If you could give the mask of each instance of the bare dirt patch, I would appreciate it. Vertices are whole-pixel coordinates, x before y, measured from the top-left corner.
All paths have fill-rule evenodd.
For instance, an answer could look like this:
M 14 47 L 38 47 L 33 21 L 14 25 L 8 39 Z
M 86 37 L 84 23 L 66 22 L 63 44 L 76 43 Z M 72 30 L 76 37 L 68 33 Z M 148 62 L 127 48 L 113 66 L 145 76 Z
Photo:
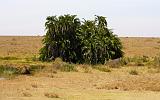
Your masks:
M 159 98 L 160 98 L 160 73 L 151 73 L 153 74 L 145 73 L 141 73 L 138 75 L 131 75 L 128 73 L 128 68 L 123 68 L 119 69 L 112 69 L 112 72 L 109 73 L 92 70 L 92 73 L 76 72 L 58 72 L 54 74 L 51 75 L 55 77 L 49 77 L 50 73 L 41 73 L 43 74 L 38 73 L 37 75 L 33 76 L 24 76 L 26 75 L 19 76 L 14 79 L 8 80 L 1 80 L 0 83 L 0 90 L 1 88 L 0 97 L 4 100 L 11 100 L 8 98 L 16 98 L 16 100 L 27 98 L 29 98 L 26 100 L 36 100 L 36 98 L 42 98 L 38 100 L 47 100 L 53 98 L 59 100 L 63 99 L 68 100 L 90 100 L 94 98 L 95 100 L 104 99 L 119 100 L 123 100 L 124 98 L 128 98 L 125 100 L 133 100 L 137 98 L 136 100 L 150 100 L 148 98 L 155 98 L 156 93 L 158 97 L 157 97 L 153 100 L 158 100 L 157 98 Z M 151 97 L 149 97 L 146 99 L 144 99 L 146 95 L 147 94 L 151 92 L 152 93 Z M 139 97 L 133 97 L 136 95 L 139 95 Z M 137 94 L 134 93 L 135 90 Z

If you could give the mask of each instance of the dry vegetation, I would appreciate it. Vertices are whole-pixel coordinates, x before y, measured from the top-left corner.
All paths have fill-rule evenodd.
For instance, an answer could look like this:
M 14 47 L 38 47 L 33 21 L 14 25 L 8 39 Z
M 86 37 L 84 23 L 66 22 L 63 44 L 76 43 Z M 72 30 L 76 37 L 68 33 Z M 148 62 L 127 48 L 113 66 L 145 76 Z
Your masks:
M 159 64 L 160 58 L 152 58 L 156 56 L 160 53 L 160 38 L 121 38 L 122 42 L 124 46 L 125 58 L 122 60 L 123 64 L 117 65 L 111 64 L 111 66 L 105 65 L 89 66 L 91 65 L 80 65 L 68 64 L 63 62 L 59 59 L 53 62 L 41 62 L 37 61 L 38 53 L 39 50 L 42 46 L 42 42 L 41 44 L 42 37 L 0 37 L 0 72 L 0 76 L 6 77 L 7 79 L 0 79 L 0 100 L 52 100 L 50 99 L 59 100 L 104 100 L 102 99 L 109 100 L 160 100 L 160 62 Z M 25 75 L 27 71 L 30 71 L 29 75 Z M 6 69 L 1 68 L 6 66 Z M 11 75 L 14 74 L 14 76 Z
M 144 56 L 142 55 L 152 57 L 158 56 L 156 55 L 160 53 L 160 42 L 159 44 L 160 38 L 138 38 L 134 37 L 136 38 L 121 38 L 121 40 L 123 44 L 124 48 L 125 56 L 132 56 L 130 57 L 137 56 Z
M 26 57 L 30 57 L 39 53 L 39 50 L 42 46 L 42 41 L 43 37 L 38 36 L 32 37 L 26 37 L 19 36 L 21 37 L 15 36 L 16 37 L 11 36 L 9 37 L 1 36 L 0 39 L 0 56 L 7 56 L 22 57 L 22 58 Z M 123 37 L 125 38 L 121 38 L 121 40 L 123 44 L 124 48 L 125 56 L 141 56 L 145 55 L 146 56 L 153 57 L 159 54 L 160 46 L 160 38 L 131 38 Z
M 26 37 L 19 36 L 21 37 L 15 36 L 16 37 L 12 36 L 8 37 L 9 36 L 4 37 L 6 36 L 1 36 L 0 39 L 0 56 L 3 57 L 8 57 L 6 56 L 15 57 L 21 58 L 30 57 L 36 55 L 39 53 L 39 50 L 42 46 L 42 37 L 37 37 L 39 36 L 34 37 L 26 36 L 28 37 L 24 36 Z

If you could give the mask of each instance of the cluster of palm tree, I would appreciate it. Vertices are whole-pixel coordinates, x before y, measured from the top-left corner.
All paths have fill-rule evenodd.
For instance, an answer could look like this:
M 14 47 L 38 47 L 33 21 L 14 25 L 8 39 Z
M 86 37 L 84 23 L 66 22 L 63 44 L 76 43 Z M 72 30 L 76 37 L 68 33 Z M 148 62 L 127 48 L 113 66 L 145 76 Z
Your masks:
M 110 59 L 114 59 L 119 58 L 123 56 L 122 45 L 119 38 L 115 35 L 113 33 L 109 28 L 108 30 L 106 18 L 102 16 L 95 16 L 95 20 L 89 20 L 79 21 L 81 20 L 75 16 L 77 15 L 71 15 L 67 14 L 69 15 L 58 16 L 60 17 L 55 16 L 51 16 L 47 17 L 45 25 L 46 29 L 46 34 L 43 40 L 44 47 L 40 49 L 40 60 L 45 61 L 53 60 L 58 57 L 62 58 L 62 60 L 67 62 L 74 63 L 79 63 L 98 64 L 103 64 Z

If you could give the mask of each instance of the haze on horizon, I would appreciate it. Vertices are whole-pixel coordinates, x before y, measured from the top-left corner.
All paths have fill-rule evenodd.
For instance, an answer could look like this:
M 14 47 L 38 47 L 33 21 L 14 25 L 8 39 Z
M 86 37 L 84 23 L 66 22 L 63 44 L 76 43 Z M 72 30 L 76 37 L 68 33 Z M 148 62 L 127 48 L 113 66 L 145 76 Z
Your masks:
M 122 36 L 143 37 L 160 37 L 160 15 L 159 11 L 160 7 L 160 0 L 1 0 L 0 3 L 0 27 L 1 25 L 0 31 L 0 35 L 21 35 L 25 36 L 36 35 L 34 36 L 40 35 L 44 35 L 45 33 L 44 29 L 45 29 L 44 25 L 46 17 L 54 15 L 75 14 L 80 18 L 90 19 L 94 18 L 94 15 L 99 15 L 106 16 L 107 18 L 109 28 L 112 28 L 115 34 L 122 37 Z

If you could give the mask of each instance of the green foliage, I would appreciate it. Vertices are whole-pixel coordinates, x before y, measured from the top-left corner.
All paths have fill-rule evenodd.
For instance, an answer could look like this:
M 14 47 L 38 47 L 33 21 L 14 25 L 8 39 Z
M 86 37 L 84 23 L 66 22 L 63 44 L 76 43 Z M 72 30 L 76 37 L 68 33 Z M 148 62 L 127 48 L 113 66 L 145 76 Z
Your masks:
M 94 64 L 103 64 L 110 59 L 114 59 L 122 57 L 123 53 L 122 50 L 121 52 L 122 47 L 121 43 L 119 39 L 116 35 L 113 35 L 113 32 L 107 28 L 107 23 L 105 19 L 105 17 L 100 16 L 96 16 L 95 20 L 93 21 L 88 20 L 88 21 L 83 22 L 83 24 L 81 25 L 79 37 L 81 39 L 82 49 L 84 61 L 85 63 Z
M 107 26 L 107 22 L 104 16 L 96 16 L 94 20 L 85 20 L 82 22 L 75 16 L 77 15 L 65 15 L 63 16 L 58 16 L 60 17 L 55 16 L 51 16 L 47 17 L 45 25 L 46 27 L 46 31 L 47 31 L 44 39 L 43 40 L 44 47 L 40 50 L 40 60 L 43 61 L 55 60 L 55 58 L 60 57 L 63 61 L 71 63 L 78 63 L 97 64 L 103 64 L 110 59 L 114 59 L 119 58 L 123 56 L 122 47 L 122 45 L 119 38 L 115 35 L 113 33 Z
M 80 26 L 80 22 L 78 18 L 77 19 L 75 15 L 66 15 L 62 16 L 59 16 L 58 18 L 55 16 L 47 17 L 47 22 L 45 24 L 47 32 L 45 38 L 44 37 L 43 42 L 45 45 L 40 51 L 40 60 L 44 61 L 47 60 L 53 60 L 58 57 L 60 57 L 64 60 L 62 61 L 70 62 L 74 62 L 74 63 L 78 62 L 81 57 L 80 58 L 81 51 L 79 41 L 76 34 L 77 32 L 77 28 L 78 30 Z
M 0 65 L 0 76 L 9 76 L 19 74 L 19 70 L 16 68 L 12 66 L 6 65 Z

